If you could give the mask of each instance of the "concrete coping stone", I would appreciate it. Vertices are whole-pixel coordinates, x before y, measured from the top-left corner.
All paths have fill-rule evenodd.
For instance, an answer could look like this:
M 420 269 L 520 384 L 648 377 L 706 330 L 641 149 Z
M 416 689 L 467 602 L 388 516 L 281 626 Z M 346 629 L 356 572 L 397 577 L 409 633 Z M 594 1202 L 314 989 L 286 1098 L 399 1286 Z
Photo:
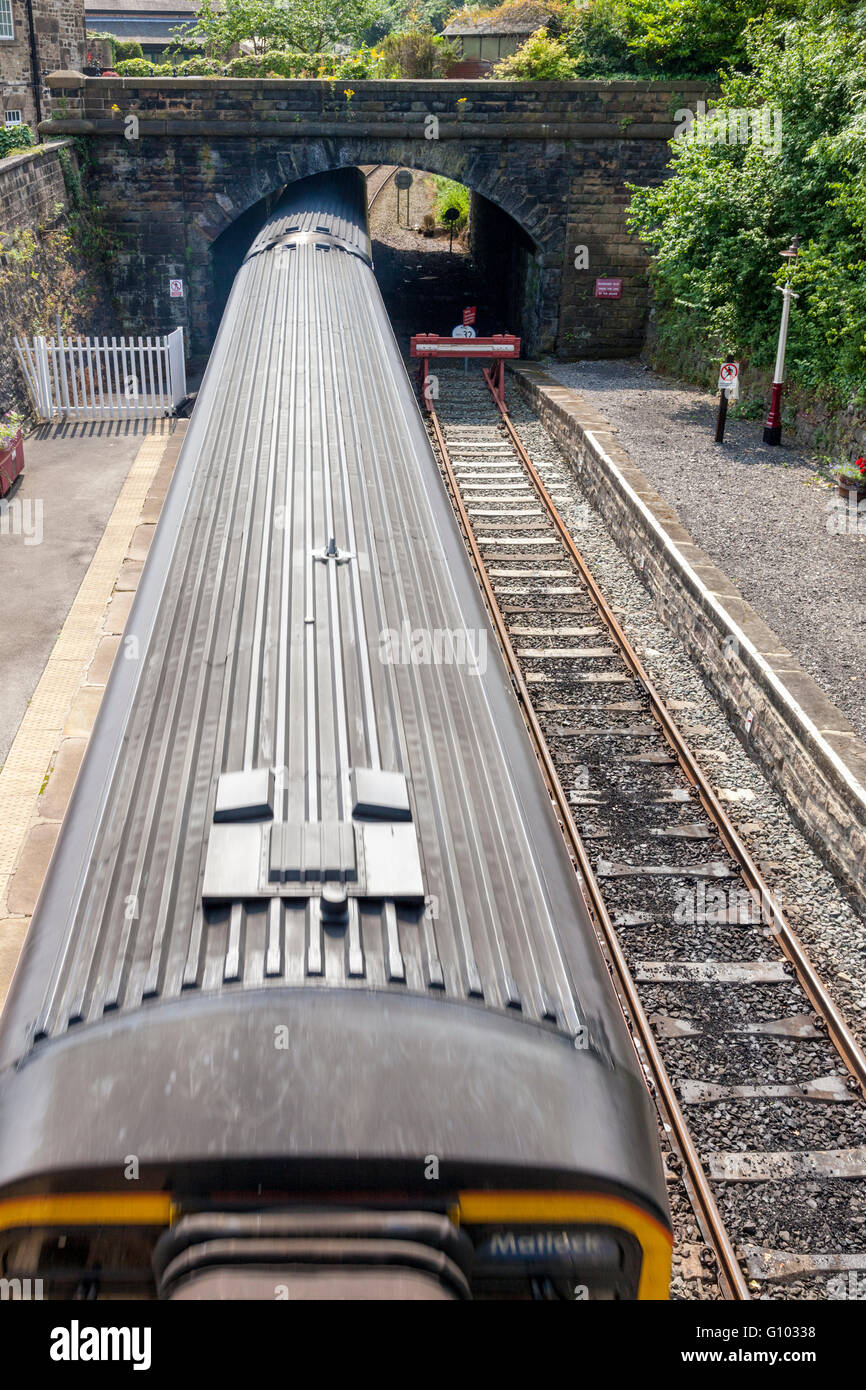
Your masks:
M 709 93 L 712 89 L 705 81 L 673 81 L 668 82 L 617 80 L 494 82 L 483 79 L 402 79 L 280 78 L 208 76 L 148 77 L 93 77 L 69 70 L 60 70 L 47 74 L 46 83 L 51 90 L 78 87 L 96 89 L 121 83 L 153 89 L 168 86 L 172 89 L 182 86 L 199 89 L 259 90 L 281 88 L 303 90 L 319 89 L 323 91 L 334 90 L 340 84 L 351 84 L 355 93 L 441 90 L 445 93 L 459 91 L 461 95 L 471 92 L 493 99 L 520 93 L 552 92 L 577 93 L 631 92 L 648 95 L 658 93 Z
M 330 120 L 323 120 L 317 112 L 296 113 L 298 119 L 280 119 L 269 114 L 254 118 L 236 119 L 230 115 L 207 119 L 192 115 L 139 117 L 142 137 L 199 136 L 241 139 L 268 136 L 304 139 L 311 137 L 334 138 L 377 138 L 424 141 L 425 137 L 419 115 L 415 124 L 408 122 L 403 111 L 395 119 L 383 120 L 360 113 L 354 118 L 332 119 L 339 114 L 335 109 Z M 544 142 L 555 140 L 617 141 L 649 139 L 667 143 L 676 131 L 673 123 L 649 125 L 631 123 L 627 126 L 601 121 L 574 122 L 566 119 L 544 122 L 517 120 L 486 125 L 471 121 L 459 121 L 453 117 L 440 120 L 438 140 L 514 140 Z M 123 119 L 77 117 L 66 115 L 40 123 L 39 132 L 45 134 L 89 134 L 113 136 L 123 134 Z M 128 88 L 119 81 L 118 90 L 133 90 L 139 85 L 131 80 Z

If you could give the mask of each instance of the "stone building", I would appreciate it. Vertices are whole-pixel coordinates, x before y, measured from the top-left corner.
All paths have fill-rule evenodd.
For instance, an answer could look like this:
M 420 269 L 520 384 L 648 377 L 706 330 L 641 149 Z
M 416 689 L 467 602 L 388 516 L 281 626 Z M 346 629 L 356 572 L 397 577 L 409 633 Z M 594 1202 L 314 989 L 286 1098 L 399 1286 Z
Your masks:
M 48 115 L 51 95 L 43 85 L 44 75 L 59 69 L 80 69 L 84 62 L 86 49 L 84 0 L 0 0 L 0 120 L 5 126 L 25 122 L 35 131 L 38 121 Z

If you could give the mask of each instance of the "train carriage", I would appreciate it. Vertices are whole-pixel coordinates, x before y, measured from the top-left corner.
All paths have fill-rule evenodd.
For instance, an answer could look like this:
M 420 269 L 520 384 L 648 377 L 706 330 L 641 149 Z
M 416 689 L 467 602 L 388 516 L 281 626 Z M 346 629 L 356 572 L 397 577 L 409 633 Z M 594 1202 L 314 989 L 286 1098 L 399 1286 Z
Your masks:
M 228 303 L 120 648 L 0 1024 L 0 1256 L 5 1277 L 42 1277 L 48 1296 L 199 1298 L 314 1298 L 666 1298 L 672 1241 L 653 1108 L 372 272 L 363 178 L 347 169 L 292 185 L 248 251 Z

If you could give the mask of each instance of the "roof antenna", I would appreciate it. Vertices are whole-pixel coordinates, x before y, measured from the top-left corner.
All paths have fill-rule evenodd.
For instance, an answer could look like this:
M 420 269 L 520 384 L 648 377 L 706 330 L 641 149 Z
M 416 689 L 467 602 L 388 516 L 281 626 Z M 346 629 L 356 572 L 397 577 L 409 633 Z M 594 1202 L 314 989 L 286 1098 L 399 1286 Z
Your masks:
M 338 565 L 347 564 L 354 556 L 354 552 L 348 551 L 342 551 L 338 548 L 335 537 L 331 535 L 325 548 L 320 551 L 313 551 L 313 559 L 323 562 L 333 561 Z

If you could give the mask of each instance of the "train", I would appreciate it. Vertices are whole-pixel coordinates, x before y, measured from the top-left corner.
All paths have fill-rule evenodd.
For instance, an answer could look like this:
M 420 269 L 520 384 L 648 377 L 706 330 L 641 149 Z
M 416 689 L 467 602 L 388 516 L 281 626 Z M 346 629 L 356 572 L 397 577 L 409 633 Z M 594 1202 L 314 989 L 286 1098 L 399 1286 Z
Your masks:
M 235 278 L 114 665 L 0 1022 L 0 1272 L 5 1280 L 39 1279 L 46 1299 L 652 1300 L 668 1297 L 672 1236 L 655 1110 L 375 279 L 362 173 L 341 168 L 288 185 L 255 238 Z

